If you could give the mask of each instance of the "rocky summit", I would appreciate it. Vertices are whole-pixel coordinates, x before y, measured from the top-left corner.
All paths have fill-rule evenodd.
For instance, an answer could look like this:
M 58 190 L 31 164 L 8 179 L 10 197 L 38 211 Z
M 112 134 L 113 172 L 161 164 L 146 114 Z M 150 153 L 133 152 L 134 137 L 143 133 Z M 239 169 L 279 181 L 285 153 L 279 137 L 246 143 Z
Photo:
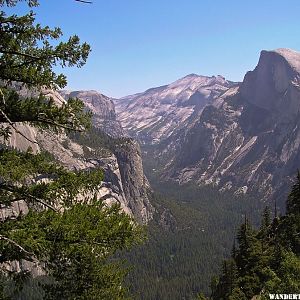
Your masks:
M 93 115 L 93 125 L 101 129 L 108 134 L 113 137 L 119 137 L 124 136 L 124 132 L 120 123 L 116 118 L 115 105 L 112 99 L 98 92 L 93 90 L 83 91 L 72 91 L 62 90 L 58 92 L 67 100 L 69 98 L 78 98 L 83 101 L 87 109 L 91 111 Z
M 216 98 L 225 92 L 231 87 L 235 85 L 235 83 L 228 81 L 223 76 L 214 76 L 210 77 L 191 74 L 168 85 L 163 86 L 150 89 L 142 93 L 129 96 L 116 100 L 115 102 L 118 118 L 121 122 L 125 130 L 132 136 L 138 138 L 141 143 L 152 144 L 158 144 L 165 140 L 182 128 L 191 126 L 193 122 L 199 115 L 205 106 L 212 103 Z

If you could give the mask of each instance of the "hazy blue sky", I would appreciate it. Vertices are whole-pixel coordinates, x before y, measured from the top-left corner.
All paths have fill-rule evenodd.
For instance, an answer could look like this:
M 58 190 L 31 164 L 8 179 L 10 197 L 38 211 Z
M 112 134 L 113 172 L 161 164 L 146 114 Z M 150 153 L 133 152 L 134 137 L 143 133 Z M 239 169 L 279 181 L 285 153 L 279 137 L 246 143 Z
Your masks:
M 93 5 L 81 4 L 72 0 L 41 0 L 41 6 L 36 10 L 39 23 L 62 27 L 66 37 L 71 34 L 77 34 L 91 45 L 92 51 L 87 64 L 81 69 L 68 69 L 64 70 L 68 77 L 68 89 L 95 89 L 110 96 L 118 97 L 142 91 L 148 88 L 165 84 L 191 73 L 211 76 L 220 74 L 231 80 L 241 81 L 246 71 L 254 68 L 258 60 L 260 51 L 284 47 L 300 51 L 300 0 L 260 1 L 187 0 L 183 1 L 175 0 L 93 0 Z

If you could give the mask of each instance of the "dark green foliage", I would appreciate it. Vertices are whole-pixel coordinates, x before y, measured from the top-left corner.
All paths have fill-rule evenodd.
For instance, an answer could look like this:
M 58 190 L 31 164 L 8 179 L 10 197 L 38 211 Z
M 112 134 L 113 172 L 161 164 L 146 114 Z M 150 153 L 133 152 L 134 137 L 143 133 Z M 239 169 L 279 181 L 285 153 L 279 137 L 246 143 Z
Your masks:
M 300 175 L 299 171 L 298 171 L 296 183 L 293 185 L 292 190 L 288 198 L 286 208 L 288 214 L 300 214 Z
M 55 41 L 59 40 L 62 36 L 62 32 L 60 28 L 56 28 L 52 29 L 47 26 L 43 27 L 39 24 L 35 24 L 35 15 L 33 11 L 23 16 L 19 16 L 15 15 L 7 16 L 5 12 L 1 10 L 0 17 L 0 32 L 1 36 L 0 51 L 0 69 L 1 79 L 10 82 L 19 82 L 28 86 L 36 88 L 42 87 L 54 89 L 63 87 L 67 84 L 65 75 L 61 74 L 56 74 L 53 70 L 53 66 L 59 65 L 63 67 L 70 66 L 75 66 L 80 67 L 84 65 L 90 51 L 90 47 L 86 43 L 80 44 L 79 36 L 73 36 L 69 38 L 67 42 L 59 42 L 55 44 Z M 10 5 L 14 5 L 19 1 L 1 1 L 0 6 Z M 33 6 L 34 3 L 39 1 L 27 1 Z
M 39 128 L 50 129 L 54 129 L 57 131 L 61 131 L 61 129 L 74 130 L 81 130 L 90 127 L 90 113 L 84 111 L 84 105 L 82 101 L 70 98 L 67 103 L 62 103 L 59 107 L 52 99 L 48 99 L 43 95 L 41 94 L 37 97 L 21 97 L 14 91 L 6 88 L 2 88 L 0 98 L 0 108 L 3 112 L 0 116 L 0 123 L 10 122 L 25 122 Z
M 83 171 L 69 171 L 57 165 L 45 154 L 22 153 L 14 150 L 0 150 L 0 176 L 2 180 L 0 187 L 0 197 L 1 205 L 7 205 L 23 200 L 32 208 L 26 216 L 21 214 L 15 218 L 2 219 L 0 230 L 0 244 L 1 254 L 0 263 L 23 259 L 39 264 L 47 278 L 46 284 L 43 278 L 32 278 L 27 271 L 11 275 L 4 283 L 4 295 L 9 295 L 15 299 L 38 289 L 45 299 L 74 299 L 75 295 L 79 299 L 126 299 L 127 289 L 122 285 L 127 272 L 123 265 L 118 262 L 110 262 L 106 260 L 118 250 L 127 249 L 141 240 L 143 236 L 141 229 L 132 218 L 121 212 L 119 205 L 108 207 L 92 198 L 102 179 L 102 171 L 98 169 Z
M 132 220 L 129 216 L 120 212 L 120 207 L 116 205 L 109 208 L 100 204 L 100 207 L 95 205 L 91 206 L 83 206 L 77 205 L 71 209 L 75 210 L 62 216 L 54 228 L 58 228 L 58 231 L 51 232 L 52 236 L 57 238 L 55 240 L 56 244 L 49 255 L 51 259 L 48 265 L 52 275 L 59 281 L 54 291 L 51 287 L 51 295 L 53 299 L 89 299 L 125 299 L 127 293 L 127 289 L 123 287 L 123 279 L 127 272 L 119 262 L 110 262 L 106 259 L 118 250 L 127 249 L 138 242 L 142 237 L 142 231 Z M 75 262 L 70 265 L 69 260 Z M 69 287 L 67 290 L 65 286 Z
M 132 143 L 132 139 L 124 137 L 115 138 L 108 135 L 99 128 L 92 127 L 83 133 L 79 132 L 71 132 L 68 134 L 69 138 L 78 143 L 82 145 L 85 153 L 85 156 L 88 157 L 94 156 L 95 157 L 99 156 L 100 157 L 113 153 L 120 147 L 125 148 L 127 143 Z
M 257 230 L 253 229 L 247 219 L 241 226 L 237 235 L 238 247 L 232 254 L 231 258 L 224 263 L 221 275 L 212 282 L 212 294 L 211 298 L 216 300 L 223 299 L 251 299 L 255 296 L 260 297 L 259 299 L 269 299 L 268 293 L 300 293 L 300 212 L 299 207 L 300 199 L 299 194 L 300 178 L 299 173 L 297 179 L 293 186 L 287 202 L 287 214 L 279 218 L 275 217 L 272 222 L 270 219 L 270 213 L 268 209 L 264 211 L 260 228 Z M 234 285 L 229 286 L 228 282 L 234 281 Z M 234 271 L 227 272 L 234 267 Z M 233 267 L 228 267 L 229 263 Z
M 54 210 L 53 205 L 60 203 L 63 207 L 67 207 L 75 203 L 79 192 L 82 198 L 86 194 L 89 198 L 91 194 L 95 193 L 103 177 L 102 170 L 98 169 L 87 171 L 79 171 L 73 172 L 55 164 L 44 154 L 40 154 L 34 155 L 29 152 L 25 153 L 18 152 L 14 150 L 0 150 L 0 175 L 1 179 L 0 188 L 0 205 L 8 205 L 13 202 L 23 200 L 31 204 L 41 204 Z
M 29 148 L 27 152 L 20 152 L 3 146 L 0 152 L 0 299 L 73 299 L 127 299 L 128 290 L 124 285 L 124 279 L 127 273 L 122 262 L 111 259 L 116 251 L 128 249 L 143 239 L 142 229 L 133 219 L 122 212 L 119 205 L 106 206 L 96 196 L 103 177 L 102 170 L 98 169 L 78 171 L 65 169 L 52 160 L 51 156 L 44 153 L 34 154 Z M 0 11 L 0 136 L 2 145 L 13 130 L 29 141 L 33 142 L 18 130 L 17 125 L 28 124 L 35 127 L 57 132 L 77 130 L 82 131 L 90 125 L 91 114 L 85 111 L 82 101 L 75 99 L 70 99 L 65 103 L 57 99 L 49 89 L 57 89 L 66 86 L 66 77 L 62 74 L 56 74 L 53 69 L 56 66 L 65 67 L 74 66 L 81 67 L 85 62 L 90 50 L 86 43 L 80 44 L 78 36 L 72 36 L 65 42 L 60 41 L 63 32 L 58 28 L 51 29 L 35 23 L 35 14 L 31 12 L 24 16 L 6 15 L 5 11 Z M 14 0 L 0 1 L 0 7 L 14 6 L 20 1 Z M 26 3 L 31 7 L 37 6 L 39 1 L 27 0 Z
M 133 268 L 129 275 L 128 282 L 131 286 L 131 290 L 136 299 L 148 300 L 153 299 L 194 299 L 201 290 L 208 294 L 210 279 L 218 270 L 218 266 L 224 257 L 229 255 L 235 229 L 241 221 L 245 212 L 256 219 L 259 215 L 259 207 L 255 207 L 252 199 L 236 197 L 229 193 L 221 193 L 210 187 L 181 186 L 156 180 L 148 171 L 148 176 L 154 189 L 160 191 L 165 197 L 157 196 L 150 201 L 156 206 L 157 214 L 148 227 L 148 240 L 145 245 L 135 248 L 126 256 Z M 230 272 L 235 276 L 234 268 Z
M 44 96 L 50 91 L 46 89 L 55 89 L 64 87 L 66 84 L 66 77 L 62 74 L 56 74 L 53 70 L 54 66 L 59 65 L 63 67 L 70 66 L 75 66 L 80 67 L 84 65 L 88 56 L 90 49 L 86 43 L 80 44 L 80 39 L 76 36 L 71 36 L 67 42 L 59 42 L 55 44 L 55 41 L 61 39 L 62 33 L 59 28 L 50 29 L 48 26 L 44 27 L 35 23 L 35 15 L 32 11 L 26 15 L 22 16 L 13 15 L 7 16 L 5 12 L 1 10 L 0 15 L 0 121 L 0 134 L 6 138 L 16 122 L 25 122 L 49 129 L 57 129 L 65 128 L 71 130 L 82 130 L 90 125 L 90 114 L 83 111 L 83 103 L 77 99 L 71 99 L 66 103 L 58 105 L 50 98 Z M 31 90 L 28 95 L 32 94 L 35 96 L 25 96 L 21 97 L 12 89 L 17 90 L 24 87 Z M 1 1 L 0 6 L 12 6 L 16 5 L 18 1 Z M 37 6 L 39 1 L 26 1 L 31 6 Z M 10 123 L 10 127 L 6 126 Z
M 108 207 L 101 203 L 93 201 L 90 205 L 77 204 L 60 214 L 50 210 L 39 212 L 32 211 L 21 219 L 5 223 L 0 232 L 5 232 L 7 237 L 24 247 L 29 253 L 33 254 L 32 259 L 38 258 L 40 263 L 47 271 L 48 285 L 44 283 L 43 289 L 46 299 L 91 299 L 124 299 L 128 290 L 122 285 L 123 279 L 127 272 L 119 262 L 110 262 L 106 259 L 118 250 L 127 249 L 142 239 L 143 235 L 140 227 L 135 224 L 131 218 L 121 211 L 118 205 Z M 18 252 L 14 245 L 2 240 L 1 245 L 4 255 L 15 254 L 9 259 L 19 259 L 23 256 L 23 252 Z M 19 292 L 22 293 L 24 286 Z

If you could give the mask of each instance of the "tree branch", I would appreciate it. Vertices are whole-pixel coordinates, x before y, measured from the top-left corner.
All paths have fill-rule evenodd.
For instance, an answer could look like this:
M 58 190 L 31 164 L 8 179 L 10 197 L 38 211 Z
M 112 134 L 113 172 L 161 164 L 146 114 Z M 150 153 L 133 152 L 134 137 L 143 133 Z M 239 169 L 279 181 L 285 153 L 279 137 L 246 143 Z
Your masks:
M 9 51 L 2 49 L 0 49 L 0 53 L 4 54 L 17 55 L 22 56 L 33 59 L 40 59 L 40 57 L 24 53 L 16 51 Z
M 1 108 L 0 107 L 0 111 L 3 116 L 9 124 L 14 130 L 28 141 L 32 143 L 38 144 L 37 142 L 30 139 L 17 129 L 15 125 L 9 118 Z M 1 89 L 0 88 L 0 93 L 3 99 L 3 103 L 5 106 L 5 97 Z
M 14 186 L 5 184 L 6 183 L 1 183 L 0 185 L 0 189 L 1 189 L 5 190 L 9 192 L 16 193 L 20 198 L 21 196 L 23 201 L 25 197 L 25 199 L 30 199 L 39 203 L 43 205 L 56 212 L 58 212 L 58 210 L 53 206 L 49 204 L 43 200 L 30 194 L 29 194 L 15 190 L 18 189 Z
M 92 1 L 80 0 L 75 0 L 75 1 L 83 3 L 92 4 Z
M 12 82 L 16 82 L 20 83 L 19 82 L 23 84 L 33 85 L 36 83 L 33 81 L 31 81 L 25 78 L 20 78 L 20 77 L 18 78 L 15 76 L 12 77 L 1 74 L 2 72 L 6 71 L 6 67 L 2 67 L 0 68 L 1 80 L 7 81 L 11 83 Z
M 26 250 L 20 245 L 16 242 L 11 239 L 4 236 L 0 234 L 0 240 L 4 240 L 12 244 L 18 248 L 23 252 L 33 258 L 34 254 L 29 252 Z
M 85 131 L 83 129 L 79 129 L 66 125 L 61 124 L 51 120 L 47 119 L 39 118 L 41 119 L 37 118 L 36 122 L 39 122 L 51 125 L 62 128 L 69 130 L 78 131 L 76 132 L 81 132 Z
M 29 198 L 43 205 L 56 212 L 58 212 L 58 210 L 53 206 L 49 204 L 43 200 L 32 195 L 28 194 L 24 194 L 24 196 Z

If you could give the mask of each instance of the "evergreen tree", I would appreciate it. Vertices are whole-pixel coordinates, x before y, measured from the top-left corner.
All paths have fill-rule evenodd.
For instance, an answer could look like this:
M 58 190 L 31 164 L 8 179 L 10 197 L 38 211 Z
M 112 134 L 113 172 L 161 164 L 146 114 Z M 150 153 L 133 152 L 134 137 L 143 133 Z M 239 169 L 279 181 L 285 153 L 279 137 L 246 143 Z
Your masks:
M 293 186 L 290 194 L 288 198 L 286 206 L 286 210 L 288 215 L 293 214 L 297 215 L 300 214 L 300 172 L 298 171 L 297 177 L 296 181 Z
M 234 260 L 233 259 L 229 259 L 223 262 L 222 270 L 222 273 L 215 288 L 212 295 L 213 299 L 228 299 L 229 296 L 237 286 L 238 274 L 238 272 L 236 264 Z M 214 285 L 212 282 L 212 286 Z
M 232 281 L 232 272 L 228 272 L 228 260 L 224 262 L 222 274 L 216 279 L 212 291 L 212 299 L 251 299 L 258 296 L 260 300 L 269 299 L 268 293 L 300 293 L 300 250 L 300 212 L 299 208 L 300 192 L 300 177 L 298 172 L 297 179 L 292 189 L 287 201 L 287 215 L 279 217 L 276 216 L 272 222 L 270 218 L 270 212 L 267 207 L 264 211 L 262 217 L 261 225 L 259 230 L 255 231 L 246 219 L 240 228 L 237 237 L 239 247 L 232 252 L 232 261 L 236 263 L 235 284 L 231 290 L 228 283 Z
M 0 284 L 1 299 L 127 299 L 127 290 L 123 283 L 126 271 L 119 262 L 108 260 L 116 251 L 128 248 L 141 240 L 143 235 L 140 227 L 128 216 L 122 212 L 119 205 L 108 207 L 96 197 L 98 188 L 103 177 L 101 169 L 81 171 L 70 171 L 60 166 L 46 153 L 34 154 L 29 149 L 25 153 L 3 147 L 0 152 L 0 207 L 1 211 L 0 244 Z M 28 140 L 30 139 L 18 130 L 17 124 L 27 124 L 55 132 L 76 130 L 82 131 L 90 125 L 90 114 L 84 111 L 84 104 L 79 99 L 71 99 L 65 103 L 55 103 L 54 99 L 48 96 L 49 90 L 55 90 L 66 86 L 66 77 L 62 74 L 56 74 L 53 69 L 57 65 L 64 67 L 75 66 L 80 67 L 84 65 L 90 51 L 89 46 L 85 43 L 81 44 L 77 36 L 70 37 L 66 43 L 60 41 L 63 32 L 58 28 L 51 29 L 35 23 L 35 15 L 32 11 L 23 16 L 6 15 L 5 6 L 16 6 L 19 0 L 0 0 L 0 5 L 3 9 L 0 14 L 0 138 L 7 139 L 13 130 Z M 33 276 L 28 268 L 21 268 L 21 272 L 14 272 L 10 265 L 15 262 L 26 263 L 32 266 L 38 266 L 40 274 Z M 20 203 L 26 208 L 15 215 L 8 216 L 4 213 Z M 33 8 L 38 5 L 38 0 L 27 0 L 27 4 Z

